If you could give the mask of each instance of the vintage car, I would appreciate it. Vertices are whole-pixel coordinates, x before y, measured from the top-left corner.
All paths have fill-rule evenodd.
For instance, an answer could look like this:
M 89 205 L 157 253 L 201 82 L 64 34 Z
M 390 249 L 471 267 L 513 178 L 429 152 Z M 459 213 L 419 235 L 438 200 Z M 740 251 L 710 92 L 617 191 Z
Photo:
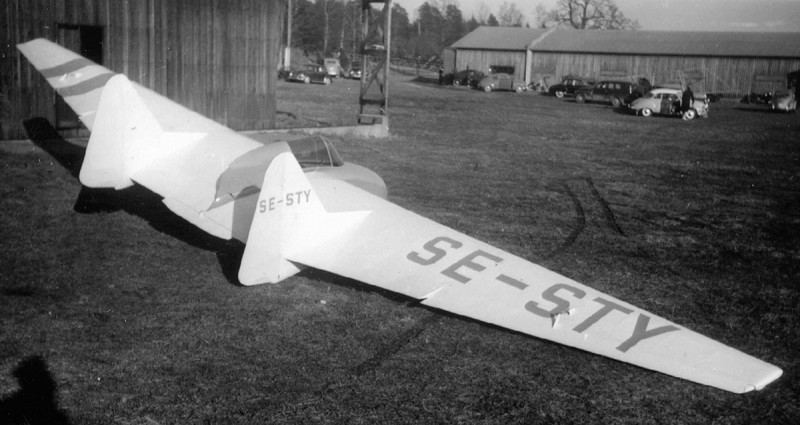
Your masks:
M 592 86 L 581 87 L 575 90 L 575 96 L 576 102 L 581 103 L 589 101 L 610 103 L 616 108 L 622 106 L 625 98 L 634 93 L 635 85 L 628 81 L 601 81 Z
M 475 87 L 485 76 L 484 72 L 468 69 L 445 75 L 442 84 L 458 86 L 464 86 Z
M 693 105 L 684 112 L 681 103 L 682 92 L 680 89 L 666 88 L 659 88 L 650 91 L 642 97 L 635 100 L 629 106 L 636 114 L 645 117 L 649 117 L 654 114 L 658 114 L 670 116 L 682 116 L 683 119 L 690 120 L 698 116 L 708 117 L 708 98 L 702 94 L 695 95 L 695 99 Z
M 331 78 L 323 65 L 307 64 L 300 67 L 291 69 L 288 74 L 287 81 L 296 81 L 308 84 L 313 82 L 315 83 L 330 84 Z
M 796 111 L 797 106 L 797 102 L 793 91 L 786 91 L 788 92 L 777 93 L 771 98 L 769 102 L 772 110 L 777 111 L 783 111 L 785 112 Z
M 560 83 L 550 86 L 548 90 L 548 93 L 558 98 L 562 98 L 567 95 L 574 96 L 576 91 L 578 88 L 590 86 L 594 84 L 594 81 L 593 81 L 579 77 L 569 76 L 565 76 Z
M 523 81 L 515 79 L 512 75 L 504 73 L 496 73 L 483 78 L 477 83 L 477 88 L 489 92 L 496 90 L 506 90 L 515 91 L 518 93 L 523 93 L 526 89 L 526 85 Z
M 347 77 L 351 79 L 360 79 L 362 75 L 362 69 L 361 62 L 355 61 L 357 62 L 352 62 L 349 71 L 348 69 Z
M 344 73 L 339 60 L 335 58 L 325 58 L 324 61 L 324 65 L 328 75 L 332 78 L 336 78 Z

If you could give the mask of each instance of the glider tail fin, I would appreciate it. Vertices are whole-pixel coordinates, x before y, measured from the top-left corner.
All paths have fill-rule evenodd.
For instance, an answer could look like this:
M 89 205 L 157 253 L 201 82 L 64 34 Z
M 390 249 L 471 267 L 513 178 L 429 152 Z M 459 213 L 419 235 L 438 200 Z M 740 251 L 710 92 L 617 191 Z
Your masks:
M 102 91 L 97 114 L 97 123 L 90 137 L 80 175 L 80 182 L 89 187 L 110 187 L 121 189 L 132 185 L 131 176 L 136 170 L 144 166 L 156 156 L 160 156 L 158 145 L 163 133 L 155 118 L 125 76 L 117 75 L 110 79 Z
M 250 228 L 239 272 L 239 279 L 242 284 L 248 286 L 263 283 L 276 283 L 297 273 L 304 266 L 292 261 L 292 256 L 323 244 L 330 243 L 357 224 L 366 216 L 367 212 L 330 213 L 326 211 L 313 186 L 303 172 L 298 162 L 290 152 L 284 152 L 275 157 L 266 171 Z

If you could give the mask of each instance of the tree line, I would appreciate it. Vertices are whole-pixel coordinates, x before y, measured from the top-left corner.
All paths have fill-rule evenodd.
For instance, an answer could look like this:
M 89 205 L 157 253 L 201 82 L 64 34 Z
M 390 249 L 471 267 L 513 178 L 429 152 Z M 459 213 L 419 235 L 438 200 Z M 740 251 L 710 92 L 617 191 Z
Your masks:
M 470 17 L 465 16 L 456 0 L 428 0 L 416 10 L 415 18 L 402 6 L 393 2 L 391 10 L 392 57 L 423 59 L 438 57 L 445 48 L 480 26 L 503 26 L 530 27 L 523 13 L 515 2 L 503 1 L 494 11 L 482 2 Z M 289 11 L 291 15 L 291 47 L 304 51 L 308 56 L 329 57 L 351 58 L 359 52 L 362 41 L 361 20 L 361 0 L 291 0 Z M 584 29 L 637 29 L 639 24 L 627 18 L 611 0 L 559 0 L 554 10 L 547 10 L 540 4 L 536 9 L 536 26 L 542 28 L 557 26 L 567 26 Z M 373 7 L 368 25 L 373 29 L 382 27 L 384 11 Z

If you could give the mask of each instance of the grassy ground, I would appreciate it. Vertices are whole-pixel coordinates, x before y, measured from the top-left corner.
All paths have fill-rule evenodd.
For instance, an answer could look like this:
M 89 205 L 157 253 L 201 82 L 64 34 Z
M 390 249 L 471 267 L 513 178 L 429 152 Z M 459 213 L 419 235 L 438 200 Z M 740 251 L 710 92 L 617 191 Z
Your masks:
M 0 150 L 0 268 L 0 413 L 18 411 L 31 404 L 53 424 L 60 417 L 73 424 L 260 423 L 333 423 L 782 424 L 800 417 L 800 386 L 797 382 L 800 318 L 800 116 L 769 113 L 731 103 L 713 103 L 709 119 L 690 122 L 660 117 L 647 119 L 622 114 L 602 105 L 576 103 L 535 94 L 489 93 L 439 86 L 397 74 L 391 87 L 392 138 L 382 140 L 333 138 L 344 157 L 382 174 L 396 203 L 784 368 L 784 376 L 761 392 L 735 395 L 420 306 L 415 301 L 321 272 L 309 271 L 277 285 L 243 288 L 230 281 L 241 246 L 209 238 L 169 214 L 150 193 L 137 189 L 111 195 L 82 190 L 74 175 L 81 150 L 64 148 L 54 156 L 25 144 L 7 142 Z M 281 126 L 344 125 L 354 123 L 359 85 L 351 80 L 326 86 L 282 83 L 278 91 Z M 34 381 L 21 388 L 18 376 Z

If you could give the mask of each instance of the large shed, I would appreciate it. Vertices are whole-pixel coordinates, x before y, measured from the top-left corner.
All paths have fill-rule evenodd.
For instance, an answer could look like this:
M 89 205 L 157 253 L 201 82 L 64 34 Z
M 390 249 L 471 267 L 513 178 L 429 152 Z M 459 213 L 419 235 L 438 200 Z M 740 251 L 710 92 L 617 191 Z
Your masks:
M 0 7 L 2 29 L 0 36 L 0 112 L 0 139 L 28 138 L 22 121 L 34 117 L 46 118 L 58 129 L 73 129 L 77 124 L 75 117 L 39 74 L 19 54 L 15 45 L 41 36 L 82 54 L 116 72 L 124 73 L 131 79 L 200 113 L 235 129 L 259 129 L 275 127 L 275 95 L 280 54 L 281 18 L 286 6 L 286 0 L 265 1 L 257 0 L 144 0 L 138 1 L 102 0 L 5 0 Z
M 522 28 L 480 27 L 451 46 L 455 51 L 455 68 L 460 69 L 467 67 L 488 69 L 486 57 L 496 61 L 498 57 L 512 59 L 525 68 L 515 73 L 529 83 L 545 76 L 550 83 L 568 75 L 579 75 L 597 78 L 629 78 L 645 77 L 655 84 L 674 83 L 683 78 L 696 84 L 703 91 L 735 95 L 781 89 L 786 82 L 786 73 L 800 69 L 800 33 L 726 32 L 612 31 L 557 29 L 547 31 Z
M 515 77 L 530 82 L 531 75 L 531 52 L 529 48 L 532 42 L 539 39 L 548 34 L 548 30 L 516 27 L 498 27 L 480 26 L 450 46 L 452 62 L 445 64 L 445 72 L 453 72 L 466 69 L 474 69 L 487 73 L 496 68 L 513 68 Z

